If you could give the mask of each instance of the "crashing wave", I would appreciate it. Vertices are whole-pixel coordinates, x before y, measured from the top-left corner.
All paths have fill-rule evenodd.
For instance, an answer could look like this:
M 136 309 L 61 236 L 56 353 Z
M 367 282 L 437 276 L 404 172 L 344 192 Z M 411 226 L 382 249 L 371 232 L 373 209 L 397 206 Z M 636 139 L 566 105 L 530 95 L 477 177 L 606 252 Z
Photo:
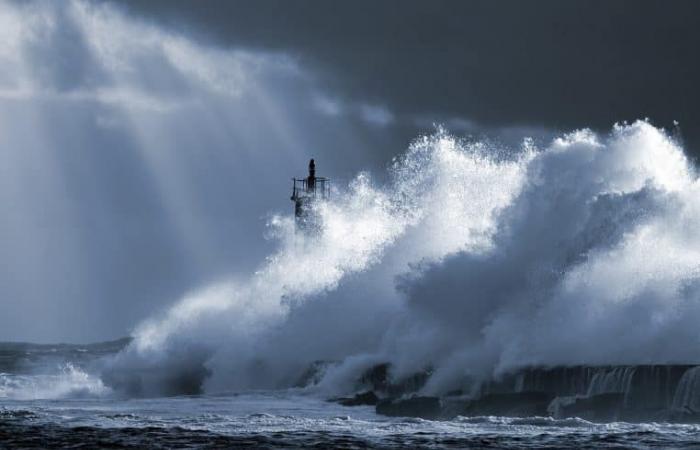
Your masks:
M 87 372 L 71 363 L 65 363 L 59 367 L 55 373 L 49 374 L 16 374 L 4 373 L 0 374 L 0 399 L 25 400 L 52 399 L 96 397 L 106 396 L 111 393 L 111 389 L 105 386 L 99 376 L 94 375 Z
M 318 385 L 331 390 L 348 390 L 344 384 L 379 362 L 390 362 L 397 378 L 432 367 L 425 394 L 443 393 L 460 386 L 467 378 L 478 379 L 532 365 L 617 365 L 695 363 L 700 360 L 697 321 L 700 317 L 700 183 L 681 147 L 662 130 L 642 121 L 629 125 L 617 125 L 609 136 L 600 136 L 587 129 L 564 135 L 542 149 L 526 139 L 520 152 L 508 153 L 483 143 L 459 140 L 440 128 L 434 135 L 420 138 L 389 167 L 390 181 L 380 187 L 365 173 L 318 207 L 324 228 L 309 242 L 299 242 L 290 216 L 275 216 L 270 223 L 270 235 L 279 240 L 279 248 L 252 277 L 228 281 L 189 295 L 163 316 L 141 324 L 131 345 L 111 367 L 154 385 L 178 371 L 195 374 L 194 383 L 207 390 L 291 386 L 314 360 L 342 361 L 327 371 Z M 630 377 L 602 374 L 592 389 L 604 391 Z

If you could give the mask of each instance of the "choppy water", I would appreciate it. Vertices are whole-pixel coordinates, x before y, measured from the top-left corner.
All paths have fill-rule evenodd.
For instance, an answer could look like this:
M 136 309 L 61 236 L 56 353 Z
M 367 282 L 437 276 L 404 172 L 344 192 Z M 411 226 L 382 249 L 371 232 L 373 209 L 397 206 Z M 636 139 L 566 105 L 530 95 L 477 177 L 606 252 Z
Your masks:
M 99 357 L 122 348 L 120 343 L 93 347 L 0 345 L 3 372 L 0 376 L 0 448 L 55 448 L 59 447 L 110 448 L 280 448 L 612 448 L 700 448 L 700 425 L 611 423 L 597 424 L 574 418 L 559 420 L 547 418 L 462 417 L 449 421 L 383 417 L 375 414 L 373 406 L 345 407 L 303 390 L 266 391 L 141 399 L 120 398 L 101 382 L 93 372 Z
M 376 415 L 372 407 L 345 407 L 296 392 L 286 391 L 154 399 L 120 400 L 107 398 L 45 400 L 3 400 L 0 412 L 0 445 L 43 448 L 82 445 L 89 448 L 100 447 L 264 447 L 416 448 L 700 448 L 700 426 L 690 425 L 613 423 L 609 424 L 596 424 L 577 419 L 555 420 L 537 417 L 521 419 L 493 417 L 460 418 L 450 421 L 431 421 L 416 419 L 387 418 Z

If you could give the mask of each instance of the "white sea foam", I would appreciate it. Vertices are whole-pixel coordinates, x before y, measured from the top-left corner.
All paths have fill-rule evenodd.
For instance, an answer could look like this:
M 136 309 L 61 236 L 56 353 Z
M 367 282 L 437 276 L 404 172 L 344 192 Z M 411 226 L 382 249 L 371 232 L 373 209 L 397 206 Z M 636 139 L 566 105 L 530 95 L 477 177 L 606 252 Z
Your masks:
M 14 374 L 4 373 L 0 374 L 0 399 L 23 400 L 36 400 L 57 399 L 81 397 L 100 397 L 110 394 L 110 389 L 104 385 L 98 376 L 89 373 L 71 363 L 65 363 L 58 367 L 54 374 Z

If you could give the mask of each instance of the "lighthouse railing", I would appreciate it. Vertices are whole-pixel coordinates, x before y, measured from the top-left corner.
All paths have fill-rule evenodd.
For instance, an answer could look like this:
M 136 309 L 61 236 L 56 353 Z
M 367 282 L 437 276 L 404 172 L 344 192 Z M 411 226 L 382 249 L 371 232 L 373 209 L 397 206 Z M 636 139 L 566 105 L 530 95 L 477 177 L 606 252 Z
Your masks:
M 314 181 L 313 185 L 309 186 L 308 179 L 299 179 L 293 178 L 293 191 L 292 198 L 307 197 L 321 197 L 322 199 L 326 199 L 330 197 L 330 180 L 324 177 L 316 177 Z

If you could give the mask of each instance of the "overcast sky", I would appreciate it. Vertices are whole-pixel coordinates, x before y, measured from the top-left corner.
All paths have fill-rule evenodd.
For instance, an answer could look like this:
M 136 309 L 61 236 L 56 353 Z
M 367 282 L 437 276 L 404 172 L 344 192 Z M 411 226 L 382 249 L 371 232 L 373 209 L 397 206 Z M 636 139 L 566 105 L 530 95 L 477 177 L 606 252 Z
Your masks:
M 608 129 L 613 122 L 648 117 L 659 125 L 671 125 L 675 119 L 696 149 L 699 136 L 698 111 L 700 64 L 696 55 L 700 37 L 700 3 L 693 1 L 512 1 L 407 1 L 397 0 L 344 2 L 264 0 L 255 2 L 218 0 L 201 2 L 159 0 L 147 2 L 124 0 L 132 12 L 223 46 L 272 50 L 290 54 L 314 68 L 320 86 L 343 99 L 361 99 L 383 105 L 404 124 L 416 119 L 455 118 L 485 126 L 525 126 L 565 129 L 588 126 Z
M 689 154 L 700 155 L 700 60 L 700 3 L 693 1 L 288 1 L 88 0 L 65 2 L 0 2 L 0 192 L 0 265 L 0 340 L 86 341 L 123 337 L 143 318 L 158 313 L 186 293 L 214 279 L 253 271 L 274 244 L 264 239 L 264 225 L 271 212 L 290 213 L 289 178 L 304 174 L 308 158 L 316 157 L 319 173 L 343 182 L 362 169 L 381 179 L 383 167 L 414 138 L 439 122 L 458 135 L 486 136 L 512 146 L 528 135 L 546 139 L 554 133 L 584 127 L 607 130 L 616 122 L 647 117 L 655 124 L 669 128 L 677 120 Z

